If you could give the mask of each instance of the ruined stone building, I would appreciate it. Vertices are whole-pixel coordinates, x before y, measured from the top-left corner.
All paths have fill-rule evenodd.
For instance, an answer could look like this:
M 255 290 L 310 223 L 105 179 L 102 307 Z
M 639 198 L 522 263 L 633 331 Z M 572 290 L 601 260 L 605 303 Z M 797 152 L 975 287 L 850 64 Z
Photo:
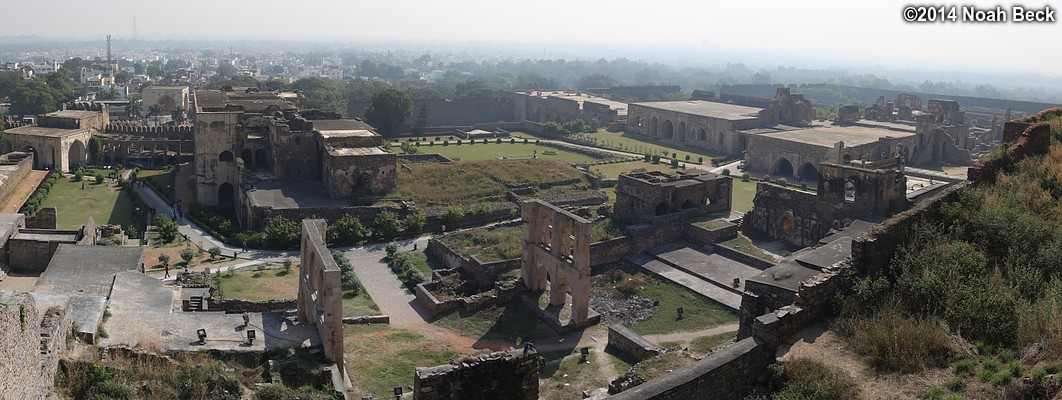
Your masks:
M 556 90 L 530 90 L 517 92 L 513 94 L 515 116 L 518 121 L 549 122 L 547 121 L 564 122 L 579 119 L 589 122 L 595 119 L 604 126 L 617 122 L 625 120 L 628 112 L 628 104 L 603 97 L 580 92 Z
M 178 108 L 188 111 L 190 100 L 189 90 L 187 86 L 149 86 L 142 91 L 142 104 L 145 111 L 150 107 L 154 105 L 160 105 L 163 112 L 167 115 L 174 110 Z
M 56 169 L 62 171 L 71 171 L 88 161 L 87 147 L 90 138 L 102 132 L 109 123 L 109 117 L 106 105 L 95 103 L 68 103 L 62 110 L 38 116 L 36 125 L 20 126 L 6 130 L 0 143 L 0 155 L 15 151 L 21 151 L 34 155 L 34 169 Z
M 196 200 L 202 204 L 234 213 L 244 227 L 260 227 L 264 220 L 262 214 L 265 209 L 342 206 L 355 199 L 377 196 L 388 192 L 395 187 L 397 155 L 382 148 L 383 138 L 370 126 L 358 119 L 342 119 L 339 115 L 315 110 L 300 110 L 288 95 L 252 90 L 201 90 L 195 92 L 194 127 Z
M 655 171 L 642 173 L 620 175 L 614 210 L 614 219 L 629 224 L 641 224 L 650 222 L 658 217 L 688 210 L 701 214 L 728 212 L 731 208 L 731 178 L 717 174 L 704 172 L 694 173 L 679 173 L 671 174 Z
M 630 104 L 627 121 L 627 131 L 682 145 L 702 148 L 739 157 L 747 146 L 744 131 L 777 125 L 801 126 L 810 122 L 815 114 L 811 103 L 799 94 L 791 94 L 788 88 L 779 88 L 776 97 L 769 102 L 766 108 L 751 107 L 701 100 L 638 103 Z

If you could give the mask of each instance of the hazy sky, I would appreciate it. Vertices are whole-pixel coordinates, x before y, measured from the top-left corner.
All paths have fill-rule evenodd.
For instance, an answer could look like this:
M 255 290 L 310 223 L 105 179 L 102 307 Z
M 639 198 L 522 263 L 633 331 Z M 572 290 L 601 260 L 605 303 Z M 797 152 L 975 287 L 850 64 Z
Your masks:
M 352 40 L 392 39 L 467 40 L 545 42 L 676 43 L 728 49 L 783 50 L 787 53 L 808 53 L 807 59 L 843 59 L 857 65 L 875 63 L 916 68 L 921 66 L 997 72 L 1034 71 L 1057 75 L 1062 65 L 1062 52 L 1057 51 L 1057 39 L 1062 36 L 1061 23 L 1027 24 L 946 23 L 926 24 L 905 23 L 902 17 L 904 2 L 845 0 L 802 1 L 746 0 L 713 1 L 639 0 L 487 0 L 381 0 L 377 1 L 299 0 L 188 0 L 169 2 L 119 0 L 111 1 L 54 0 L 46 2 L 10 1 L 1 8 L 8 17 L 0 27 L 0 36 L 33 34 L 50 38 L 98 38 L 109 33 L 118 38 L 132 35 L 134 15 L 141 38 L 240 38 Z M 976 7 L 994 7 L 999 3 L 977 0 Z M 1055 5 L 1049 2 L 1020 4 L 1032 8 Z

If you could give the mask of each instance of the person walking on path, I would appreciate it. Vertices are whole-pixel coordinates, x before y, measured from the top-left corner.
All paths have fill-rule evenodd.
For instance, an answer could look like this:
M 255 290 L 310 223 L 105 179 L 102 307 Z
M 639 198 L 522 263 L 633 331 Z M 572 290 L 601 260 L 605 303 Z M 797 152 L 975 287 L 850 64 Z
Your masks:
M 165 278 L 169 278 L 170 276 L 168 263 L 164 265 L 165 271 Z

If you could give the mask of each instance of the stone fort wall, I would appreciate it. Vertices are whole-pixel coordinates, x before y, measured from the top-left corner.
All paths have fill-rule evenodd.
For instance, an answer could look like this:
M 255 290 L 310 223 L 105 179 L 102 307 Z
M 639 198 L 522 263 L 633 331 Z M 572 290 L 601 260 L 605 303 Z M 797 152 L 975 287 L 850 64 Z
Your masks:
M 537 352 L 523 354 L 521 350 L 497 352 L 479 356 L 463 358 L 454 363 L 428 368 L 416 368 L 414 380 L 413 399 L 418 400 L 498 399 L 529 400 L 538 399 L 539 371 Z
M 33 297 L 24 293 L 0 292 L 0 343 L 4 344 L 0 349 L 0 377 L 0 399 L 38 399 L 49 398 L 55 395 L 52 389 L 59 360 L 66 352 L 66 338 L 71 328 L 71 318 L 66 308 L 54 307 L 47 310 L 39 309 Z
M 427 107 L 427 126 L 470 125 L 490 121 L 515 121 L 513 103 L 508 99 L 464 99 L 442 100 L 419 100 L 413 99 L 413 112 L 407 123 L 411 125 L 418 118 L 423 107 Z M 349 102 L 347 115 L 351 117 L 362 118 L 370 102 Z

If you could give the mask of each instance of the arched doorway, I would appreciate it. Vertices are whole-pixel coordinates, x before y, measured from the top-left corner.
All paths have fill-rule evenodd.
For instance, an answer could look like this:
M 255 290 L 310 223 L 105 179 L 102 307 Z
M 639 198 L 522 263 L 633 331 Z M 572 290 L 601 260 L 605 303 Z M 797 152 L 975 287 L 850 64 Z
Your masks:
M 674 127 L 671 121 L 665 120 L 662 125 L 661 131 L 663 138 L 670 139 L 674 139 Z
M 372 177 L 370 173 L 366 171 L 355 175 L 354 189 L 355 195 L 366 194 L 370 192 L 371 190 Z
M 806 163 L 801 166 L 798 172 L 798 176 L 801 181 L 810 184 L 817 184 L 820 178 L 819 172 L 815 166 L 811 163 Z
M 772 171 L 772 177 L 780 178 L 793 179 L 794 169 L 791 163 L 786 159 L 782 158 L 776 162 L 775 167 Z
M 677 133 L 679 142 L 685 142 L 686 138 L 687 128 L 686 123 L 683 121 L 678 124 L 678 128 Z
M 218 205 L 221 212 L 230 215 L 234 215 L 235 205 L 235 194 L 233 185 L 229 183 L 224 183 L 219 186 L 218 193 Z
M 654 137 L 658 136 L 659 123 L 658 119 L 655 116 L 650 119 L 649 131 L 649 135 Z
M 270 167 L 268 161 L 267 153 L 265 149 L 257 149 L 255 152 L 255 168 L 263 170 L 269 170 Z
M 219 155 L 218 160 L 224 162 L 230 162 L 234 161 L 234 156 L 232 152 L 227 150 L 222 152 Z
M 164 112 L 170 112 L 176 108 L 176 103 L 174 99 L 169 96 L 163 96 L 159 98 L 158 103 L 162 108 Z
M 657 216 L 668 214 L 670 212 L 670 208 L 666 202 L 661 202 L 655 207 L 655 212 Z
M 784 233 L 788 233 L 792 227 L 791 225 L 791 221 L 788 217 L 784 216 L 783 216 L 779 222 L 779 224 L 780 230 Z
M 72 171 L 78 169 L 85 160 L 85 145 L 81 144 L 81 140 L 74 140 L 70 145 L 70 151 L 67 155 L 67 167 Z
M 23 150 L 23 152 L 32 154 L 33 159 L 33 169 L 43 169 L 41 161 L 39 156 L 35 148 L 31 146 L 27 145 Z

